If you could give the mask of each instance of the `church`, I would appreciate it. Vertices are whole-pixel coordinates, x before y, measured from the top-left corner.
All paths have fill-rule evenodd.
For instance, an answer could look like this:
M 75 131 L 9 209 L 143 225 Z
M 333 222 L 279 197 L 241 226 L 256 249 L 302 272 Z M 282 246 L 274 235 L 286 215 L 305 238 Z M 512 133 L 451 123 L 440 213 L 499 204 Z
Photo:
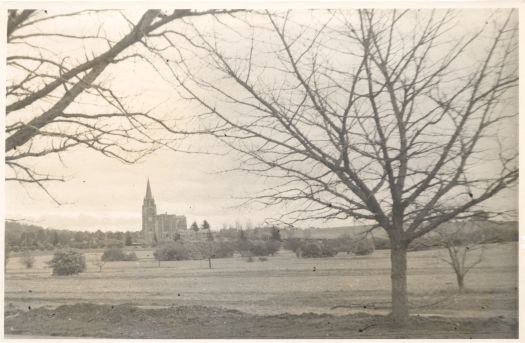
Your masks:
M 142 210 L 142 236 L 146 244 L 155 244 L 159 242 L 173 240 L 187 232 L 187 226 L 186 217 L 170 214 L 157 214 L 156 204 L 152 194 L 149 178 L 147 182 L 146 194 L 143 201 Z

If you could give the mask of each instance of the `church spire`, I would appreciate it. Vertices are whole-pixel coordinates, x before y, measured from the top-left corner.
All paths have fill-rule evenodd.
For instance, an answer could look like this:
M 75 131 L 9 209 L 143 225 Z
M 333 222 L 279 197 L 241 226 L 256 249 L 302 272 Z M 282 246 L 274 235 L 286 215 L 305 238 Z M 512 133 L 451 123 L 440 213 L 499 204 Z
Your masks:
M 147 182 L 147 186 L 145 199 L 153 199 L 153 198 L 150 185 L 149 178 L 148 178 Z

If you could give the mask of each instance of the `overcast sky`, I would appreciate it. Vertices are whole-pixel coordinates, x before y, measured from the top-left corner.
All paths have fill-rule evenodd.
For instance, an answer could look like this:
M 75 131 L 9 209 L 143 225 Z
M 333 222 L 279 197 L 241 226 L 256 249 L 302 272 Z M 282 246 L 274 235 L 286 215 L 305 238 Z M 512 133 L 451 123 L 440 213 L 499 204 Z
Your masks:
M 222 162 L 228 158 L 220 158 L 203 155 L 190 155 L 168 151 L 159 151 L 136 165 L 126 165 L 88 150 L 82 150 L 64 157 L 65 169 L 61 169 L 68 177 L 67 182 L 49 184 L 49 190 L 63 205 L 58 206 L 43 193 L 32 187 L 23 187 L 16 183 L 6 184 L 7 202 L 6 218 L 29 220 L 36 224 L 59 228 L 82 229 L 120 229 L 139 230 L 141 223 L 141 207 L 146 188 L 146 182 L 149 177 L 158 212 L 185 215 L 190 223 L 195 220 L 199 222 L 206 218 L 215 228 L 219 228 L 224 224 L 234 224 L 237 219 L 244 224 L 249 218 L 254 224 L 263 221 L 265 217 L 272 214 L 268 211 L 251 211 L 247 208 L 235 208 L 241 201 L 235 198 L 258 188 L 256 180 L 251 176 L 228 173 L 219 174 L 212 172 L 224 168 L 228 163 Z
M 232 225 L 238 220 L 244 225 L 248 220 L 254 224 L 262 223 L 265 219 L 278 216 L 279 208 L 268 209 L 237 207 L 243 201 L 239 198 L 251 195 L 268 185 L 269 181 L 259 177 L 236 173 L 223 173 L 219 172 L 237 164 L 233 155 L 222 156 L 180 153 L 169 150 L 159 150 L 135 165 L 127 165 L 86 149 L 78 149 L 62 155 L 62 162 L 55 158 L 36 162 L 50 174 L 65 175 L 67 182 L 49 184 L 48 189 L 62 204 L 58 205 L 34 186 L 25 186 L 11 182 L 6 184 L 6 219 L 22 220 L 46 227 L 86 230 L 141 230 L 141 207 L 146 187 L 146 182 L 149 177 L 158 213 L 168 213 L 186 216 L 189 224 L 194 221 L 201 222 L 206 218 L 211 224 L 213 229 L 220 229 L 223 224 Z M 183 113 L 189 109 L 176 97 L 171 85 L 160 81 L 157 75 L 144 65 L 126 64 L 115 68 L 102 76 L 114 86 L 121 89 L 129 95 L 137 94 L 133 101 L 145 109 L 161 103 L 156 111 L 170 113 Z M 495 208 L 514 208 L 517 203 L 517 192 L 508 192 L 489 205 Z M 113 36 L 124 32 L 127 26 L 121 17 L 114 16 L 108 30 Z M 46 43 L 53 50 L 67 49 L 72 54 L 83 54 L 84 46 L 61 46 L 50 38 Z M 352 221 L 334 222 L 308 222 L 303 225 L 338 226 L 352 224 Z M 60 29 L 85 30 L 83 26 L 71 21 L 64 22 Z M 214 144 L 212 140 L 187 141 L 185 147 Z M 129 18 L 138 18 L 138 13 L 129 13 Z M 99 23 L 107 24 L 107 20 L 98 19 Z
M 65 183 L 48 183 L 48 190 L 62 205 L 58 205 L 34 185 L 24 185 L 12 182 L 6 184 L 6 219 L 21 220 L 43 226 L 65 229 L 98 230 L 141 230 L 141 207 L 146 188 L 146 182 L 149 177 L 159 213 L 168 213 L 187 216 L 188 222 L 208 220 L 214 230 L 226 225 L 234 225 L 237 220 L 243 224 L 249 221 L 254 224 L 261 223 L 272 213 L 260 209 L 253 211 L 245 207 L 239 209 L 240 198 L 254 192 L 261 180 L 230 173 L 217 173 L 233 166 L 233 160 L 227 156 L 178 153 L 168 150 L 160 150 L 133 165 L 127 165 L 87 149 L 79 149 L 62 154 L 62 161 L 53 156 L 34 161 L 34 167 L 51 175 L 65 175 Z M 110 67 L 99 79 L 107 85 L 111 85 L 121 96 L 130 96 L 126 99 L 130 105 L 141 110 L 148 110 L 155 107 L 156 113 L 172 116 L 183 116 L 187 108 L 176 95 L 171 84 L 164 82 L 153 69 L 146 64 L 134 61 Z M 52 27 L 42 24 L 39 30 L 91 34 L 100 29 L 109 37 L 115 40 L 121 37 L 129 29 L 125 20 L 119 13 L 113 12 L 102 16 L 92 15 L 86 16 L 80 21 L 76 18 L 61 20 L 59 25 Z M 48 49 L 44 54 L 68 56 L 68 61 L 83 58 L 85 51 L 95 51 L 106 48 L 106 44 L 90 40 L 73 41 L 64 46 L 63 40 L 47 37 L 40 43 Z M 205 151 L 212 141 L 204 141 L 203 136 L 184 141 L 184 146 L 189 149 L 199 145 L 199 151 Z M 126 16 L 135 23 L 143 11 L 127 11 Z M 25 47 L 11 46 L 10 54 L 25 53 Z M 48 11 L 47 15 L 52 15 L 56 12 Z

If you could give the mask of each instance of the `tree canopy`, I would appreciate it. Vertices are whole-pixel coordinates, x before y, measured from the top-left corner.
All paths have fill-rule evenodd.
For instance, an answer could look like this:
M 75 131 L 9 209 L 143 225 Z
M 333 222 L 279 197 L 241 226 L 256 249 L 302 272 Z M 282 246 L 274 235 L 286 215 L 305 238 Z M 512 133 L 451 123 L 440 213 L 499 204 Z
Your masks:
M 482 204 L 516 183 L 518 176 L 516 137 L 513 133 L 517 116 L 518 54 L 517 12 L 513 10 L 479 11 L 472 18 L 458 10 L 339 10 L 335 11 L 306 11 L 266 12 L 265 16 L 225 23 L 220 32 L 202 30 L 190 22 L 188 32 L 183 38 L 199 48 L 177 53 L 177 63 L 168 65 L 183 94 L 203 109 L 202 116 L 209 119 L 210 128 L 222 128 L 216 138 L 244 157 L 237 169 L 263 176 L 276 182 L 251 199 L 268 206 L 294 204 L 280 218 L 290 223 L 308 219 L 354 219 L 372 223 L 386 231 L 391 241 L 394 319 L 404 321 L 409 316 L 406 286 L 406 251 L 410 242 L 452 219 L 462 219 L 474 216 Z M 236 40 L 236 49 L 231 49 L 231 40 Z M 468 18 L 470 26 L 463 25 Z

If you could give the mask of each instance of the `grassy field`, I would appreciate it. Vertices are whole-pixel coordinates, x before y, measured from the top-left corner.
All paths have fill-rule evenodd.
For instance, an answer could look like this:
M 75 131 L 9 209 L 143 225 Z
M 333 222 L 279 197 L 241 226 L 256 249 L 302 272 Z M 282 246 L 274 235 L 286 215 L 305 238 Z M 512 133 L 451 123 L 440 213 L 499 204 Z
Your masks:
M 257 261 L 250 263 L 240 257 L 213 260 L 213 269 L 208 269 L 208 261 L 189 261 L 163 262 L 159 265 L 151 259 L 152 251 L 139 250 L 137 254 L 141 260 L 134 262 L 113 262 L 105 264 L 102 271 L 89 262 L 98 252 L 87 253 L 88 271 L 75 276 L 55 277 L 45 263 L 52 257 L 48 255 L 37 256 L 35 267 L 26 270 L 15 256 L 7 265 L 5 285 L 5 310 L 24 309 L 43 307 L 54 308 L 63 304 L 87 303 L 116 305 L 131 304 L 150 309 L 160 309 L 173 306 L 190 306 L 197 305 L 236 310 L 256 316 L 306 313 L 327 314 L 339 316 L 365 312 L 369 315 L 384 314 L 390 312 L 390 268 L 389 251 L 376 251 L 373 255 L 360 257 L 342 254 L 332 258 L 312 259 L 299 259 L 285 250 L 265 262 Z M 427 316 L 437 315 L 449 318 L 485 318 L 498 317 L 515 320 L 518 315 L 518 245 L 513 243 L 487 245 L 482 262 L 467 275 L 466 282 L 467 292 L 460 295 L 456 293 L 455 277 L 449 266 L 440 259 L 446 256 L 445 251 L 433 250 L 409 253 L 409 288 L 412 313 Z
M 147 258 L 152 256 L 151 251 L 137 251 L 140 262 L 111 262 L 104 265 L 102 272 L 98 272 L 98 267 L 89 263 L 95 253 L 87 254 L 88 271 L 77 276 L 61 277 L 51 276 L 51 271 L 45 263 L 52 257 L 48 255 L 37 256 L 34 269 L 25 269 L 16 258 L 10 260 L 6 270 L 5 297 L 6 304 L 29 306 L 48 305 L 85 301 L 101 303 L 130 303 L 149 306 L 182 305 L 196 305 L 219 306 L 259 314 L 318 312 L 349 311 L 354 304 L 374 305 L 378 311 L 386 306 L 390 296 L 389 261 L 389 251 L 376 251 L 373 255 L 361 257 L 341 254 L 333 258 L 311 259 L 298 259 L 285 250 L 263 262 L 257 261 L 250 263 L 240 257 L 213 260 L 213 268 L 208 270 L 208 261 L 179 261 L 158 263 Z M 482 302 L 484 298 L 493 299 L 495 294 L 504 297 L 517 297 L 518 276 L 517 271 L 517 245 L 513 244 L 489 245 L 485 252 L 483 262 L 470 272 L 465 280 L 469 292 L 464 297 L 478 299 Z M 414 307 L 427 305 L 437 298 L 446 298 L 456 290 L 455 278 L 451 268 L 439 259 L 447 256 L 443 250 L 430 250 L 409 253 L 409 287 Z M 479 314 L 495 311 L 516 315 L 516 309 L 494 303 L 482 310 Z M 461 308 L 463 314 L 467 310 L 477 311 L 474 300 L 469 309 Z

